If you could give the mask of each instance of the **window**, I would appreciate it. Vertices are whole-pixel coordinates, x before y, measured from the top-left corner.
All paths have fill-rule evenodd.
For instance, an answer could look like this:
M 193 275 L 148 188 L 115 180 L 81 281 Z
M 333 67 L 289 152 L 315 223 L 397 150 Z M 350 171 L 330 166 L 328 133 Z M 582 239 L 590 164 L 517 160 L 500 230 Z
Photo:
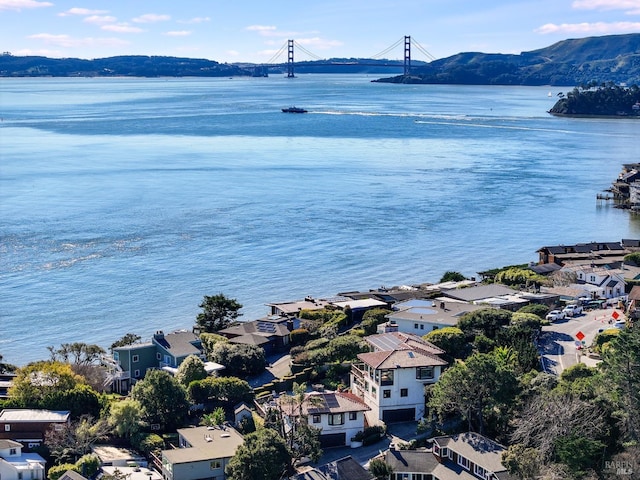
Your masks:
M 139 362 L 139 355 L 133 355 L 132 358 L 132 362 L 137 363 L 135 362 Z
M 317 414 L 314 414 L 312 418 L 313 423 L 320 423 L 321 421 L 321 415 Z
M 10 424 L 5 424 L 4 429 L 7 432 L 11 431 L 11 427 Z
M 424 324 L 420 324 L 420 329 L 423 330 L 424 330 Z
M 474 473 L 482 478 L 485 478 L 485 473 L 486 473 L 484 468 L 476 464 L 474 467 Z
M 469 460 L 465 457 L 458 455 L 458 464 L 462 466 L 464 468 L 468 470 L 469 470 Z
M 371 391 L 371 392 L 373 396 L 377 396 L 377 388 L 372 386 Z
M 157 351 L 156 356 L 157 360 L 161 360 L 162 357 L 160 353 L 158 352 Z
M 221 467 L 221 463 L 219 460 L 215 460 L 210 462 L 210 468 L 211 470 L 220 469 Z
M 420 367 L 416 368 L 416 379 L 433 379 L 434 377 L 434 368 L 431 366 L 427 367 Z
M 354 421 L 352 420 L 357 420 L 357 412 L 349 412 L 349 420 Z
M 414 324 L 414 329 L 418 329 L 419 328 L 419 324 L 417 323 Z
M 407 397 L 408 395 L 408 389 L 406 388 L 402 388 L 400 391 L 400 396 L 403 397 Z
M 390 389 L 387 389 L 383 390 L 383 398 L 391 398 L 391 391 Z
M 338 414 L 329 414 L 328 417 L 328 421 L 329 425 L 343 425 L 344 423 L 344 414 L 340 413 Z
M 433 326 L 432 329 L 432 331 L 437 330 L 438 330 L 439 327 L 437 326 Z
M 134 371 L 134 377 L 136 378 L 140 378 L 140 371 L 141 370 L 137 369 L 135 370 Z
M 12 455 L 16 455 L 17 453 L 17 449 L 15 448 L 10 448 L 10 450 L 9 454 Z
M 54 425 L 54 431 L 63 431 L 64 429 L 64 425 L 59 423 Z
M 382 370 L 381 373 L 380 379 L 380 383 L 382 386 L 389 385 L 393 385 L 394 383 L 394 371 L 392 370 Z

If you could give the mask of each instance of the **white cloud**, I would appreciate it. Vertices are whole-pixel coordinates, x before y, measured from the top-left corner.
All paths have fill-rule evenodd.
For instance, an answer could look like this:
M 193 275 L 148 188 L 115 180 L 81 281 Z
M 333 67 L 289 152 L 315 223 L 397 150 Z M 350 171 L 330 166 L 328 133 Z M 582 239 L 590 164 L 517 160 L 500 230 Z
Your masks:
M 627 10 L 638 11 L 640 8 L 640 3 L 636 0 L 574 0 L 572 7 L 577 9 L 594 10 Z
M 332 40 L 327 40 L 317 37 L 312 38 L 305 38 L 297 39 L 294 41 L 300 45 L 307 46 L 311 46 L 318 49 L 329 49 L 335 47 L 343 46 L 343 42 Z
M 276 33 L 277 29 L 275 26 L 252 25 L 245 28 L 245 30 L 250 31 L 254 31 L 263 36 L 283 36 L 279 33 Z
M 83 21 L 87 23 L 96 24 L 112 23 L 116 21 L 117 19 L 116 17 L 105 15 L 93 15 L 86 17 Z
M 608 23 L 604 22 L 588 23 L 580 23 L 570 24 L 566 23 L 562 24 L 546 24 L 534 30 L 537 33 L 544 34 L 563 33 L 576 34 L 574 33 L 585 34 L 606 34 L 625 33 L 636 32 L 640 30 L 640 22 L 614 22 Z
M 77 15 L 81 16 L 96 15 L 103 15 L 109 13 L 107 10 L 94 10 L 83 8 L 79 8 L 75 7 L 68 10 L 64 12 L 59 13 L 58 16 L 66 16 Z
M 101 27 L 102 30 L 115 32 L 120 33 L 139 33 L 145 31 L 141 28 L 137 27 L 126 24 L 108 24 Z
M 75 38 L 65 34 L 56 35 L 45 33 L 31 35 L 27 38 L 42 40 L 45 44 L 68 48 L 70 47 L 93 46 L 119 46 L 128 45 L 130 42 L 115 38 L 95 38 L 91 37 L 79 38 Z
M 171 36 L 176 37 L 187 36 L 191 35 L 192 32 L 190 31 L 169 31 L 164 34 L 167 36 Z
M 140 16 L 133 19 L 133 22 L 138 23 L 152 23 L 164 21 L 167 21 L 171 19 L 170 15 L 156 14 L 145 14 Z
M 31 9 L 35 8 L 50 7 L 54 4 L 49 2 L 44 2 L 33 0 L 0 0 L 0 10 L 11 10 L 20 11 L 24 9 Z
M 210 17 L 196 17 L 186 20 L 182 20 L 177 23 L 188 24 L 196 24 L 208 22 L 211 20 Z

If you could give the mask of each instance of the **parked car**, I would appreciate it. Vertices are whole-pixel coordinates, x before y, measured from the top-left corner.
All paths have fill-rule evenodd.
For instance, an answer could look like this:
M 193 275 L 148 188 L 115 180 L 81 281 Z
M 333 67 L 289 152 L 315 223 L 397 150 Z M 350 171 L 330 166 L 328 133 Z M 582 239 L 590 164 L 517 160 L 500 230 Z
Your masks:
M 583 307 L 575 304 L 570 304 L 565 307 L 562 311 L 566 316 L 571 317 L 582 314 L 583 310 Z
M 545 318 L 550 321 L 555 321 L 565 319 L 566 315 L 563 311 L 559 310 L 552 310 L 547 314 Z

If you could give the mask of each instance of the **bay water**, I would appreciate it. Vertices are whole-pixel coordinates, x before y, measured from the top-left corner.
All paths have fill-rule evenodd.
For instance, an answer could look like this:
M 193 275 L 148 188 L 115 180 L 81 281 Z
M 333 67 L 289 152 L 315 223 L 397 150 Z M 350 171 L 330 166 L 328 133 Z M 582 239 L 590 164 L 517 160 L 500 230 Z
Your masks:
M 470 277 L 485 269 L 535 261 L 540 246 L 640 238 L 640 222 L 627 212 L 595 199 L 619 174 L 622 164 L 637 161 L 640 122 L 632 119 L 578 119 L 553 117 L 545 113 L 566 88 L 381 84 L 364 75 L 301 75 L 296 78 L 89 78 L 0 79 L 0 352 L 5 361 L 20 365 L 49 356 L 46 347 L 77 341 L 107 346 L 130 331 L 147 340 L 155 330 L 191 329 L 204 295 L 224 294 L 241 302 L 244 321 L 267 315 L 267 303 L 387 286 L 437 282 L 445 271 L 456 270 Z M 280 109 L 294 105 L 308 109 L 306 114 L 283 114 Z

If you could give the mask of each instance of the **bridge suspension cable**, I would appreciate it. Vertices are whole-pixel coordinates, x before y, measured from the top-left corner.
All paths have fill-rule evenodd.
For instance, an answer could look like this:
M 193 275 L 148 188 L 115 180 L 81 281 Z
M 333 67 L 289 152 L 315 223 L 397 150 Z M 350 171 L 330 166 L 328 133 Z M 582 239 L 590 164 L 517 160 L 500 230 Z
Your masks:
M 404 36 L 397 41 L 396 42 L 377 54 L 372 56 L 371 58 L 376 59 L 377 59 L 381 58 L 399 45 L 404 42 Z
M 434 56 L 430 53 L 416 41 L 412 39 L 412 44 L 431 61 L 436 60 L 436 57 Z
M 288 44 L 286 41 L 282 46 L 266 63 L 267 64 L 275 64 L 277 59 L 287 50 Z
M 300 50 L 309 56 L 313 58 L 311 59 L 318 60 L 323 60 L 322 58 L 315 54 L 311 52 L 294 40 L 294 45 Z

